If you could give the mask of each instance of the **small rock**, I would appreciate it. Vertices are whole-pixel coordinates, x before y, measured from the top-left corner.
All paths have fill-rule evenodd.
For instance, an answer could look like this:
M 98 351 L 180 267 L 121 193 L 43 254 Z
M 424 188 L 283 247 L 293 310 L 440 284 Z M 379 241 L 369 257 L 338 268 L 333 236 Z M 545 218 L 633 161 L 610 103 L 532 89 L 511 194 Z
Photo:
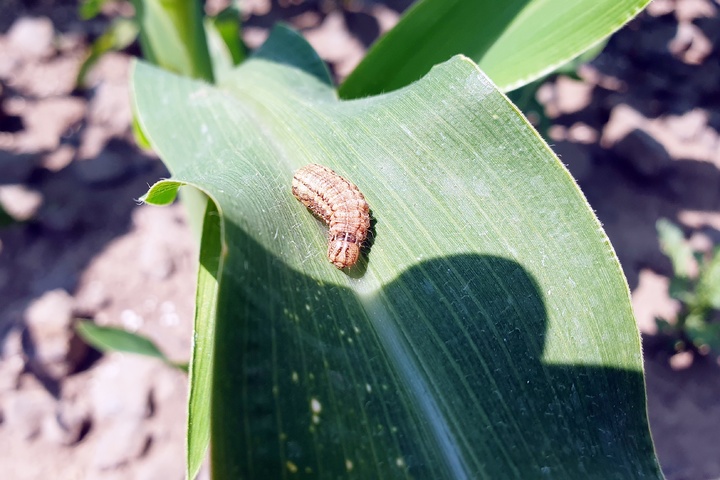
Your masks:
M 43 156 L 41 163 L 43 168 L 53 172 L 57 172 L 67 167 L 72 161 L 75 155 L 76 151 L 72 146 L 66 144 L 58 146 L 59 147 Z
M 706 37 L 702 30 L 692 23 L 685 22 L 679 24 L 676 35 L 668 46 L 669 50 L 675 57 L 688 64 L 693 65 L 701 65 L 713 50 L 712 42 Z
M 646 11 L 649 15 L 657 17 L 667 15 L 673 12 L 675 8 L 675 4 L 674 0 L 655 0 L 646 6 Z
M 82 283 L 78 288 L 75 297 L 75 301 L 76 311 L 83 317 L 90 317 L 94 318 L 101 310 L 110 304 L 110 293 L 103 282 L 99 280 L 92 280 L 86 283 Z
M 641 332 L 648 335 L 656 335 L 658 330 L 655 318 L 660 318 L 674 322 L 680 310 L 681 306 L 679 302 L 669 297 L 669 279 L 649 269 L 642 269 L 639 274 L 638 286 L 632 292 L 632 304 L 638 326 Z
M 86 81 L 87 85 L 94 88 L 102 85 L 108 83 L 119 85 L 125 85 L 127 89 L 131 60 L 128 55 L 123 53 L 110 51 L 103 54 L 95 66 L 88 73 Z M 129 109 L 130 104 L 128 96 L 117 98 L 113 101 L 120 101 L 125 100 Z M 96 91 L 94 99 L 98 96 L 105 95 Z M 111 100 L 111 95 L 108 95 L 106 99 Z
M 59 289 L 47 292 L 29 306 L 25 314 L 25 319 L 32 345 L 29 355 L 31 363 L 43 372 L 53 378 L 58 379 L 74 371 L 88 352 L 88 347 L 76 334 L 73 328 L 73 299 L 66 291 Z
M 668 132 L 672 132 L 677 139 L 684 142 L 695 141 L 703 132 L 709 120 L 709 115 L 707 111 L 699 108 L 696 108 L 680 116 L 669 115 L 660 120 L 665 124 Z
M 52 414 L 56 403 L 52 396 L 40 385 L 34 382 L 28 382 L 29 386 L 16 391 L 11 395 L 7 395 L 4 400 L 2 406 L 3 418 L 3 429 L 7 429 L 11 438 L 17 438 L 23 440 L 33 440 L 42 434 L 46 417 Z
M 178 462 L 178 450 L 174 445 L 170 445 L 166 442 L 156 446 L 153 442 L 152 449 L 152 461 L 142 462 L 138 462 L 135 472 L 133 476 L 134 480 L 154 480 L 159 479 L 180 480 L 185 478 L 183 462 Z M 210 477 L 203 477 L 199 476 L 194 480 L 209 480 Z
M 17 134 L 17 146 L 19 150 L 27 152 L 51 151 L 59 147 L 62 135 L 72 127 L 82 120 L 86 112 L 86 108 L 84 100 L 72 97 L 59 97 L 25 102 L 22 113 L 25 129 L 21 134 Z
M 142 423 L 138 421 L 117 420 L 103 425 L 99 438 L 96 440 L 93 459 L 93 467 L 97 470 L 108 470 L 117 468 L 127 464 L 131 461 L 140 457 L 146 452 L 151 440 L 149 433 L 142 427 Z
M 565 76 L 561 76 L 557 78 L 554 87 L 555 99 L 555 107 L 558 114 L 568 114 L 577 112 L 587 108 L 591 104 L 594 85 L 586 82 L 575 80 Z
M 80 441 L 85 433 L 89 430 L 91 424 L 88 410 L 77 409 L 74 404 L 60 403 L 55 415 L 46 417 L 43 427 L 43 434 L 46 439 L 55 443 L 68 446 L 76 444 Z
M 340 10 L 335 10 L 326 15 L 319 27 L 304 32 L 306 39 L 318 52 L 321 57 L 334 65 L 337 76 L 343 78 L 350 73 L 363 57 L 365 48 L 358 38 L 352 35 L 347 29 L 344 17 Z
M 19 387 L 20 377 L 24 370 L 25 365 L 22 348 L 21 333 L 20 329 L 14 328 L 7 333 L 2 345 L 2 352 L 0 352 L 0 393 L 13 391 Z
M 598 131 L 592 127 L 582 122 L 577 122 L 568 129 L 567 138 L 573 142 L 584 144 L 593 144 L 598 142 Z
M 158 364 L 151 359 L 135 355 L 114 354 L 105 358 L 103 363 L 95 369 L 94 375 L 90 391 L 91 408 L 94 421 L 103 422 L 118 420 L 132 422 L 147 418 L 152 413 L 151 400 L 154 377 Z
M 716 17 L 718 8 L 713 4 L 712 0 L 682 0 L 675 3 L 675 13 L 676 17 L 680 23 L 687 22 L 691 22 L 697 18 L 710 17 Z
M 46 58 L 50 56 L 54 53 L 53 41 L 54 37 L 54 29 L 51 20 L 45 17 L 36 18 L 26 17 L 22 17 L 13 23 L 7 34 L 8 38 L 8 47 L 16 57 L 22 57 L 26 60 L 35 59 Z
M 603 129 L 600 144 L 603 148 L 608 149 L 612 148 L 617 142 L 626 136 L 635 129 L 644 127 L 649 124 L 649 120 L 637 111 L 625 103 L 621 103 L 613 107 L 609 118 Z
M 659 174 L 671 164 L 672 159 L 666 149 L 650 135 L 642 129 L 635 129 L 614 145 L 614 149 L 617 154 L 628 162 L 628 166 L 637 173 L 643 176 L 651 177 Z
M 138 260 L 140 268 L 147 277 L 152 280 L 159 281 L 168 279 L 176 270 L 172 252 L 168 251 L 168 247 L 160 242 L 145 242 L 141 248 Z
M 689 351 L 684 351 L 676 354 L 672 356 L 669 360 L 669 364 L 673 370 L 684 370 L 690 367 L 693 363 L 694 357 L 693 353 Z
M 17 221 L 25 221 L 34 218 L 44 199 L 41 194 L 22 185 L 2 185 L 0 188 L 0 204 L 7 213 Z
M 41 98 L 47 98 L 68 95 L 74 90 L 79 69 L 84 57 L 79 54 L 56 57 L 47 61 L 24 63 L 19 67 L 12 70 L 12 75 L 8 81 L 18 93 L 28 97 Z
M 130 101 L 130 93 L 128 83 L 123 76 L 123 82 L 119 83 L 103 82 L 98 85 L 90 101 L 88 115 L 90 123 L 96 125 L 103 125 L 110 135 L 121 137 L 130 130 L 132 119 L 132 111 Z

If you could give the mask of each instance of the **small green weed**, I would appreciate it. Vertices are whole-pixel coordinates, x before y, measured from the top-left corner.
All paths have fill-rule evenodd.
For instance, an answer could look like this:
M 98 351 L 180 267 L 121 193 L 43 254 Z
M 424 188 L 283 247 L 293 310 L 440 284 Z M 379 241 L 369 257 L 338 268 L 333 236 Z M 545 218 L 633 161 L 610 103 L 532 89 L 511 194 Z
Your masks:
M 675 350 L 695 349 L 704 356 L 712 351 L 715 355 L 720 354 L 720 322 L 718 322 L 718 310 L 720 310 L 720 247 L 715 247 L 712 252 L 701 252 L 693 250 L 678 226 L 665 219 L 660 219 L 656 225 L 659 236 L 661 249 L 671 260 L 673 267 L 673 276 L 670 282 L 669 293 L 672 298 L 681 302 L 682 308 L 674 324 L 665 319 L 656 318 L 659 331 L 677 338 Z

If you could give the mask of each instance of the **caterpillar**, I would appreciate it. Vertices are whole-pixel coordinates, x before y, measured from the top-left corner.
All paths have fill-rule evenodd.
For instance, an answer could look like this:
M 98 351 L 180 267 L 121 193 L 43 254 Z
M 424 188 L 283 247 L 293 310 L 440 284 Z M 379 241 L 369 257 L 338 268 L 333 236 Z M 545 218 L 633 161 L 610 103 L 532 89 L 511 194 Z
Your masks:
M 329 242 L 327 254 L 328 260 L 339 269 L 351 267 L 356 263 L 360 255 L 360 248 L 367 237 L 370 226 L 369 206 L 358 187 L 328 168 L 318 164 L 309 164 L 296 171 L 292 181 L 292 194 L 314 214 L 323 220 L 329 227 Z

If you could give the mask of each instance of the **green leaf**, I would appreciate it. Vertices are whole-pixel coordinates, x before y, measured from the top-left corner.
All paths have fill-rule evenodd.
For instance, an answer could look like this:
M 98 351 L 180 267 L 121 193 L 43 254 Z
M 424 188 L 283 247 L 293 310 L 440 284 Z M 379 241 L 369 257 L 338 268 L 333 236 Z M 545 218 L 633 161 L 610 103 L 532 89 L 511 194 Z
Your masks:
M 245 62 L 215 86 L 179 77 L 141 63 L 135 65 L 132 84 L 139 122 L 154 148 L 173 171 L 173 178 L 155 184 L 145 197 L 149 203 L 167 204 L 181 185 L 191 185 L 207 194 L 217 207 L 221 222 L 216 323 L 196 323 L 195 339 L 205 339 L 204 359 L 212 355 L 211 466 L 215 478 L 538 478 L 660 478 L 646 419 L 640 343 L 621 269 L 606 236 L 567 171 L 519 113 L 471 61 L 460 56 L 436 67 L 418 83 L 390 94 L 349 102 L 339 101 L 330 86 L 308 70 L 268 60 L 268 55 Z M 368 200 L 375 223 L 372 245 L 359 265 L 347 271 L 336 270 L 325 258 L 326 228 L 289 193 L 293 171 L 307 163 L 322 163 L 356 183 Z M 289 35 L 276 48 L 303 51 L 310 47 Z M 196 344 L 192 374 L 200 373 Z
M 101 326 L 89 321 L 79 321 L 76 325 L 76 330 L 82 339 L 94 348 L 103 352 L 116 351 L 143 355 L 160 359 L 166 363 L 182 370 L 187 371 L 187 366 L 183 364 L 173 362 L 167 358 L 151 340 L 146 337 L 115 327 Z
M 691 275 L 695 262 L 692 249 L 685 239 L 683 232 L 679 227 L 668 220 L 661 218 L 656 223 L 661 249 L 670 259 L 673 266 L 674 274 L 682 280 L 688 279 Z
M 84 20 L 88 20 L 94 18 L 101 12 L 102 8 L 109 0 L 82 0 L 79 8 L 79 12 L 80 18 Z
M 134 139 L 137 145 L 142 148 L 147 149 L 151 148 L 150 144 L 140 126 L 137 120 L 135 115 L 133 115 L 132 121 L 131 125 Z
M 707 312 L 702 315 L 689 315 L 684 325 L 684 329 L 694 346 L 704 353 L 708 353 L 708 349 L 714 351 L 716 355 L 720 353 L 720 323 L 713 323 L 708 321 Z
M 107 30 L 93 42 L 90 52 L 80 68 L 77 76 L 76 83 L 79 86 L 85 86 L 86 76 L 91 69 L 104 54 L 109 51 L 119 51 L 124 49 L 134 42 L 138 35 L 139 29 L 137 24 L 133 19 L 129 19 L 118 17 L 113 20 Z
M 213 81 L 213 71 L 203 24 L 203 8 L 201 2 L 176 0 L 132 0 L 140 30 L 140 42 L 143 54 L 147 60 L 168 70 L 202 80 Z
M 215 31 L 219 34 L 227 48 L 232 60 L 233 65 L 237 65 L 243 61 L 246 55 L 244 46 L 241 39 L 241 31 L 240 12 L 236 7 L 231 5 L 224 9 L 215 16 L 207 19 L 212 23 Z
M 265 43 L 253 53 L 253 58 L 266 60 L 275 63 L 295 67 L 313 76 L 319 81 L 331 86 L 333 82 L 331 75 L 325 63 L 313 48 L 293 30 L 282 23 L 278 23 L 273 28 L 269 37 Z
M 545 75 L 574 58 L 618 29 L 642 10 L 651 0 L 577 0 L 570 2 L 563 0 L 423 0 L 415 3 L 396 26 L 373 45 L 365 57 L 340 88 L 342 98 L 357 98 L 389 91 L 405 86 L 427 73 L 433 65 L 446 60 L 457 53 L 473 58 L 502 91 L 510 91 Z
M 698 283 L 698 297 L 702 298 L 704 303 L 710 308 L 720 310 L 720 249 L 716 248 L 709 259 L 702 265 L 700 276 Z
M 220 217 L 214 202 L 207 202 L 207 208 L 204 216 L 199 268 L 194 331 L 202 334 L 194 336 L 193 349 L 190 366 L 190 384 L 188 418 L 187 453 L 187 478 L 191 479 L 195 478 L 204 461 L 209 441 L 210 429 L 210 416 L 213 364 L 213 346 L 215 335 L 215 321 L 217 301 L 221 246 L 222 242 Z
M 239 12 L 235 7 L 229 7 L 221 11 L 216 17 L 205 17 L 204 24 L 210 55 L 212 59 L 214 78 L 218 79 L 228 72 L 245 58 L 245 52 L 241 40 Z

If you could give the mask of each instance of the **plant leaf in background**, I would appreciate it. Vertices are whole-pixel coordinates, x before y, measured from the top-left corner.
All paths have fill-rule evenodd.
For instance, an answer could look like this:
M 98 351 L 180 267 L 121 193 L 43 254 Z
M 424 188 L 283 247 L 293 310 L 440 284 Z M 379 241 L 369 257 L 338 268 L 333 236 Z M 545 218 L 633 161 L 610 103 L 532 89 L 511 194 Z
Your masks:
M 85 86 L 87 74 L 104 53 L 111 51 L 118 51 L 124 49 L 134 42 L 138 35 L 139 29 L 136 20 L 118 17 L 113 19 L 107 30 L 93 42 L 88 56 L 82 64 L 77 76 L 76 84 L 80 86 Z
M 429 71 L 432 66 L 446 60 L 456 54 L 463 54 L 473 59 L 501 90 L 510 91 L 545 75 L 574 58 L 621 27 L 643 9 L 651 0 L 577 0 L 570 2 L 561 0 L 420 0 L 413 5 L 394 28 L 373 45 L 365 57 L 340 88 L 340 95 L 347 100 L 394 90 L 415 81 Z
M 91 19 L 95 17 L 101 12 L 103 6 L 110 1 L 108 0 L 82 0 L 79 7 L 79 11 L 80 17 L 84 20 Z
M 229 6 L 213 17 L 206 17 L 204 21 L 204 25 L 214 72 L 214 77 L 219 78 L 225 71 L 229 71 L 232 67 L 237 65 L 245 59 L 245 48 L 241 40 L 241 32 L 240 13 L 238 9 L 233 6 Z
M 210 408 L 212 397 L 213 345 L 215 341 L 215 319 L 217 311 L 218 282 L 221 265 L 222 235 L 220 217 L 214 202 L 206 202 L 207 206 L 202 225 L 200 256 L 196 298 L 193 350 L 190 372 L 190 385 L 188 415 L 187 454 L 187 477 L 191 479 L 195 477 L 205 459 L 210 433 Z
M 552 125 L 552 121 L 545 114 L 545 107 L 537 100 L 537 92 L 542 85 L 549 80 L 560 75 L 564 75 L 574 79 L 580 79 L 578 71 L 582 65 L 589 62 L 599 55 L 607 43 L 607 41 L 602 41 L 577 57 L 549 74 L 541 77 L 507 94 L 508 97 L 523 113 L 538 131 L 546 139 L 550 138 L 549 130 Z
M 661 250 L 669 257 L 672 263 L 674 274 L 671 279 L 669 290 L 671 297 L 686 302 L 692 302 L 693 295 L 693 286 L 692 273 L 697 267 L 697 263 L 693 253 L 692 249 L 686 240 L 682 231 L 678 226 L 666 219 L 662 218 L 656 222 L 656 228 L 658 233 Z
M 168 359 L 151 340 L 141 335 L 137 334 L 118 328 L 98 325 L 90 321 L 79 321 L 76 325 L 76 330 L 83 340 L 90 345 L 100 351 L 105 352 L 114 351 L 137 354 L 157 358 L 161 360 L 169 365 L 187 372 L 187 365 L 174 362 Z
M 389 94 L 344 103 L 314 66 L 317 55 L 300 38 L 281 28 L 273 33 L 263 52 L 222 78 L 217 86 L 177 76 L 140 62 L 135 65 L 131 83 L 138 120 L 150 143 L 174 174 L 152 187 L 144 200 L 157 204 L 170 203 L 180 185 L 191 185 L 203 191 L 216 204 L 222 233 L 217 274 L 217 312 L 214 325 L 196 323 L 196 339 L 204 339 L 202 360 L 213 375 L 198 370 L 198 342 L 193 355 L 191 392 L 211 381 L 211 466 L 214 478 L 528 478 L 660 478 L 647 424 L 639 338 L 630 306 L 628 289 L 611 246 L 571 177 L 522 116 L 469 59 L 458 56 L 438 66 L 419 82 Z M 293 171 L 309 163 L 322 163 L 357 184 L 370 204 L 375 222 L 373 243 L 360 265 L 340 272 L 326 260 L 326 229 L 289 193 Z M 188 445 L 204 443 L 202 428 L 195 429 Z M 293 52 L 294 62 L 286 62 L 282 52 Z
M 213 81 L 213 71 L 204 30 L 202 1 L 132 0 L 140 30 L 140 42 L 144 58 L 152 63 L 168 70 L 184 75 L 209 81 Z

